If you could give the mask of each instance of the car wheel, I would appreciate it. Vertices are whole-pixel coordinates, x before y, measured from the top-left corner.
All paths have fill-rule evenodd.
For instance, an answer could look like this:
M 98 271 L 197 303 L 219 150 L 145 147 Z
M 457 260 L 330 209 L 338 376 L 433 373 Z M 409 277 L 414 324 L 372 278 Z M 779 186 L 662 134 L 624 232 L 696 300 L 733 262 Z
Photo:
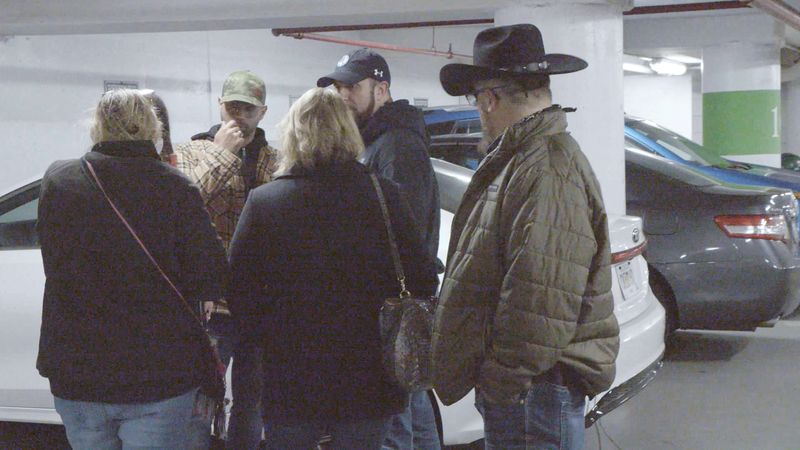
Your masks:
M 679 321 L 678 310 L 676 300 L 673 291 L 666 280 L 652 265 L 648 266 L 650 272 L 649 281 L 653 293 L 665 309 L 665 338 L 670 337 L 680 326 Z

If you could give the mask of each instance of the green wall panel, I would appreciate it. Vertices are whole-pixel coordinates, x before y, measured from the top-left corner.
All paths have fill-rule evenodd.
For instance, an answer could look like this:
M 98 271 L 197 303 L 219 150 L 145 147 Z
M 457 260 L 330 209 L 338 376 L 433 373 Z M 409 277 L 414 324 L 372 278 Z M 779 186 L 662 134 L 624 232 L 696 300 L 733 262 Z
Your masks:
M 703 93 L 703 145 L 721 155 L 779 154 L 781 150 L 780 127 L 780 90 L 756 90 L 748 91 Z

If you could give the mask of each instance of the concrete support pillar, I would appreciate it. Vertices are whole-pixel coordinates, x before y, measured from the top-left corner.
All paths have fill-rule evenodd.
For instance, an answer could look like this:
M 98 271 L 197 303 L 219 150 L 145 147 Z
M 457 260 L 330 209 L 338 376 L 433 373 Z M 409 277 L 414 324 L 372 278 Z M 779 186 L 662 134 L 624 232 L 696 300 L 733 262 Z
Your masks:
M 569 125 L 568 129 L 577 140 L 590 161 L 602 187 L 605 204 L 609 213 L 625 214 L 625 179 L 623 113 L 623 81 L 622 62 L 623 52 L 622 11 L 630 6 L 630 1 L 598 0 L 594 1 L 575 1 L 543 2 L 532 5 L 529 0 L 524 6 L 514 6 L 499 10 L 495 15 L 495 26 L 530 23 L 538 27 L 542 33 L 546 52 L 571 54 L 587 60 L 589 67 L 577 73 L 551 76 L 551 85 L 554 103 L 567 107 L 576 107 L 577 111 L 567 115 Z
M 782 83 L 782 96 L 781 100 L 782 110 L 782 128 L 781 132 L 782 140 L 782 151 L 785 152 L 800 155 L 800 79 L 791 81 Z
M 703 52 L 703 136 L 704 146 L 728 158 L 741 161 L 780 167 L 781 135 L 781 85 L 780 54 L 777 45 L 737 42 L 706 47 Z

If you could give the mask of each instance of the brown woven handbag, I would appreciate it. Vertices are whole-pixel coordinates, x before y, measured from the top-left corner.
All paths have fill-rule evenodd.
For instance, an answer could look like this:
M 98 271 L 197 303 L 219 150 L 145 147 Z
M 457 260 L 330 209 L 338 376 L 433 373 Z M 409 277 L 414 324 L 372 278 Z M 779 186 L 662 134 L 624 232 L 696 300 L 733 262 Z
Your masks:
M 382 345 L 382 355 L 384 367 L 394 384 L 409 392 L 413 392 L 431 389 L 432 385 L 431 360 L 431 344 L 436 297 L 415 297 L 406 288 L 404 272 L 384 195 L 376 175 L 372 172 L 370 176 L 378 197 L 385 224 L 394 267 L 400 289 L 398 296 L 385 299 L 380 311 L 379 320 Z

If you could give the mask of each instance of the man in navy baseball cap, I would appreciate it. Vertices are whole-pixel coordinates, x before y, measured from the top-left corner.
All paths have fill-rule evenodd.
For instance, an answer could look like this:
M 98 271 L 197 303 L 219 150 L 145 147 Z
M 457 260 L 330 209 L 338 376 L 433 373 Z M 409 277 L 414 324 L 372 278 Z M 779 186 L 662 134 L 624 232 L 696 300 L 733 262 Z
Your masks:
M 324 77 L 321 77 L 317 82 L 317 87 L 326 87 L 338 81 L 347 84 L 353 85 L 367 78 L 371 78 L 379 82 L 386 81 L 389 85 L 391 81 L 389 68 L 385 60 L 382 56 L 370 49 L 366 48 L 361 48 L 343 56 L 338 62 L 334 72 Z
M 438 188 L 428 152 L 429 140 L 421 110 L 409 104 L 407 100 L 393 100 L 389 89 L 391 78 L 388 65 L 383 57 L 371 49 L 361 48 L 344 55 L 338 62 L 335 70 L 317 81 L 317 87 L 325 87 L 333 85 L 354 113 L 366 148 L 360 160 L 375 173 L 397 184 L 411 207 L 421 238 L 427 248 L 431 263 L 435 263 L 438 247 L 440 214 Z M 427 392 L 411 392 L 408 405 L 404 411 L 391 417 L 387 424 L 387 433 L 383 448 L 393 449 L 420 448 L 435 450 L 440 448 L 434 413 Z

